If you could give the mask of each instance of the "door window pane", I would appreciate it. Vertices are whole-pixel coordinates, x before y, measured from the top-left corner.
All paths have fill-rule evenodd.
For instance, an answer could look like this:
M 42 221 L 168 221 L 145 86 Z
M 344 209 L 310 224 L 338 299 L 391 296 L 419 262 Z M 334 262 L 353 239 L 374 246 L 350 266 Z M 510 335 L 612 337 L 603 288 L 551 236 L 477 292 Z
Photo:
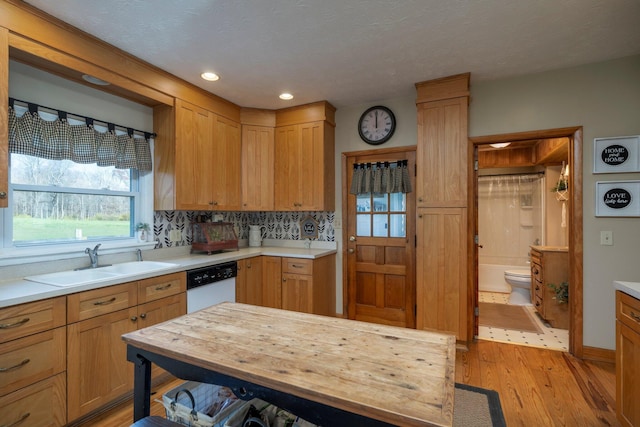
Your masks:
M 390 228 L 389 233 L 390 237 L 406 237 L 406 215 L 402 214 L 390 214 Z
M 371 236 L 371 215 L 367 214 L 359 214 L 355 216 L 357 217 L 356 227 L 356 235 L 359 236 L 367 237 Z
M 384 212 L 388 211 L 388 195 L 386 194 L 374 194 L 373 201 L 374 211 L 377 212 Z
M 395 212 L 406 212 L 406 193 L 391 193 L 390 196 L 390 204 L 391 206 L 390 211 Z
M 357 203 L 356 208 L 357 212 L 370 212 L 371 210 L 371 198 L 370 194 L 358 194 L 357 197 Z
M 388 214 L 373 214 L 373 237 L 388 237 Z

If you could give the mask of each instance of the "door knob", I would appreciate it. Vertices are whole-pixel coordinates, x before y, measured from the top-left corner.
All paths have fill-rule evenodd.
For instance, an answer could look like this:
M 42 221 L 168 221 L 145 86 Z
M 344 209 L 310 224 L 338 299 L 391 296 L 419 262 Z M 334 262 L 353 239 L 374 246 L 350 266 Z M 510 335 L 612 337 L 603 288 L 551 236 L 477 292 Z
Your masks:
M 356 237 L 352 235 L 352 236 L 349 237 L 349 241 L 351 242 L 355 242 L 356 241 Z

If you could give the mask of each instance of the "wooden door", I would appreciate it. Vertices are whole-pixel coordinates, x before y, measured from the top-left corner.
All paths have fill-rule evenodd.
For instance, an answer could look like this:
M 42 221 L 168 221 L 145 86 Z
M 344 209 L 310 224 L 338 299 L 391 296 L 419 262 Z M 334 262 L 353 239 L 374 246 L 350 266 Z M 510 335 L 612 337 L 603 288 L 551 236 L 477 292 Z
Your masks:
M 278 308 L 282 308 L 282 262 L 281 257 L 271 256 L 262 256 L 262 263 L 263 274 L 262 279 L 262 305 L 266 307 Z
M 213 128 L 209 164 L 203 170 L 211 170 L 210 191 L 210 196 L 212 203 L 211 210 L 240 210 L 241 204 L 241 153 L 240 124 L 214 114 L 210 113 Z
M 282 309 L 309 313 L 313 313 L 313 279 L 311 275 L 307 275 L 290 273 L 282 273 Z
M 238 274 L 236 278 L 236 302 L 256 305 L 262 305 L 263 272 L 262 265 L 263 257 L 259 256 L 245 259 L 238 260 Z
M 415 192 L 408 193 L 347 195 L 347 239 L 345 243 L 347 264 L 346 280 L 347 294 L 347 315 L 352 319 L 411 328 L 415 327 Z M 346 189 L 350 188 L 354 163 L 385 161 L 408 160 L 409 171 L 415 171 L 415 151 L 380 150 L 380 155 L 372 151 L 362 155 L 348 156 L 346 160 Z M 415 188 L 415 176 L 411 173 L 412 188 Z
M 68 388 L 68 417 L 70 421 L 99 408 L 114 399 L 130 391 L 133 387 L 133 364 L 127 361 L 126 354 L 126 346 L 121 337 L 125 333 L 131 332 L 137 329 L 136 317 L 138 312 L 135 306 L 130 308 L 118 311 L 71 324 L 67 326 L 67 340 L 68 364 L 67 368 Z
M 301 145 L 299 142 L 299 125 L 290 125 L 276 128 L 275 139 L 275 209 L 286 211 L 296 210 L 302 201 L 298 200 L 300 192 L 299 186 L 301 181 L 300 175 L 301 171 L 300 163 L 301 153 Z
M 264 126 L 242 125 L 242 165 L 241 169 L 242 177 L 242 209 L 253 211 L 270 211 L 274 209 L 274 128 Z
M 212 169 L 211 152 L 212 148 L 211 141 L 212 123 L 208 111 L 198 107 L 182 101 L 176 101 L 176 208 L 191 210 L 209 210 L 212 201 L 211 190 L 211 177 L 207 175 Z
M 466 280 L 467 276 L 466 264 L 461 262 L 467 252 L 467 213 L 465 208 L 418 208 L 417 223 L 417 280 L 420 285 L 417 290 L 417 328 L 435 330 L 455 334 L 458 340 L 465 341 L 467 337 L 467 314 L 466 310 L 467 296 Z

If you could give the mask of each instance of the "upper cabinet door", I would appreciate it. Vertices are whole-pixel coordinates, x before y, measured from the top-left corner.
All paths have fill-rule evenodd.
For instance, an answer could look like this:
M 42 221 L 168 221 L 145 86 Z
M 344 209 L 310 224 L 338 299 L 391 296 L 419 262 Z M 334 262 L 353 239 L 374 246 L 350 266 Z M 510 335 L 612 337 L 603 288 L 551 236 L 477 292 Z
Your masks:
M 176 99 L 176 123 L 175 130 L 176 160 L 175 174 L 176 196 L 176 209 L 195 210 L 210 210 L 213 203 L 211 186 L 212 182 L 212 164 L 213 146 L 212 142 L 213 126 L 213 119 L 212 114 L 206 110 Z
M 211 210 L 241 210 L 241 133 L 239 123 L 229 120 L 217 115 L 210 113 L 213 117 L 213 127 L 212 154 L 208 168 L 211 172 L 211 190 L 210 195 L 212 202 Z
M 467 121 L 468 111 L 467 96 L 418 104 L 417 187 L 416 199 L 418 207 L 463 207 L 467 205 L 468 152 Z
M 242 176 L 242 210 L 255 211 L 272 211 L 274 207 L 274 156 L 275 144 L 273 127 L 250 125 L 242 125 L 242 160 L 241 164 Z

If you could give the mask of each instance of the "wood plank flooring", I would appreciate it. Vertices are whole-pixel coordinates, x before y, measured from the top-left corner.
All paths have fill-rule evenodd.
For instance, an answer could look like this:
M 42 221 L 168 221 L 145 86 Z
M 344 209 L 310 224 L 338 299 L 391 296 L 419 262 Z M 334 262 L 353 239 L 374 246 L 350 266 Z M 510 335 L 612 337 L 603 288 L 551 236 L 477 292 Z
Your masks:
M 481 340 L 470 345 L 469 351 L 458 351 L 456 359 L 456 382 L 495 390 L 499 392 L 507 426 L 565 426 L 569 427 L 588 426 L 619 426 L 615 416 L 615 365 L 611 363 L 583 361 L 563 352 Z M 132 402 L 127 401 L 100 417 L 73 426 L 84 427 L 125 427 L 130 425 L 132 420 Z M 180 384 L 182 380 L 174 380 L 154 389 L 157 393 L 152 398 L 160 399 L 164 392 Z M 160 403 L 152 403 L 152 415 L 164 415 L 164 409 Z

